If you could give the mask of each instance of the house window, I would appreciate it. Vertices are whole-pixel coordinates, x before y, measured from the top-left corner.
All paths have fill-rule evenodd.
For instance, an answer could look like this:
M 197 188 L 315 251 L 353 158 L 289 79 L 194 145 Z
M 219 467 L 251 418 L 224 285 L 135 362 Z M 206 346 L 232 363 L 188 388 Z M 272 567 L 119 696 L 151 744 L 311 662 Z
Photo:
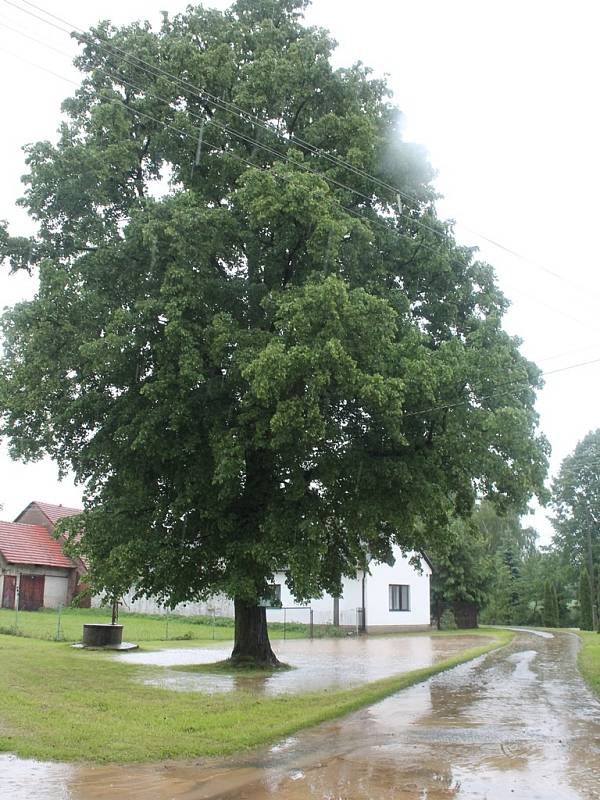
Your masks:
M 410 587 L 407 585 L 389 584 L 389 611 L 410 611 Z
M 281 605 L 281 584 L 273 584 L 271 587 L 272 591 L 272 595 L 273 601 L 275 605 Z

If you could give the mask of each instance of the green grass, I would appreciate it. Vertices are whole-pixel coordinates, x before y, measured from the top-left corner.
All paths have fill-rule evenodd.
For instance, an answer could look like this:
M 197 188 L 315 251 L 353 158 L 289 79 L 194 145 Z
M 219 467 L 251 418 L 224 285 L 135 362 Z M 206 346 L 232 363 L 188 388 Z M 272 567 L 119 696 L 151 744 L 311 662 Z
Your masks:
M 187 617 L 175 615 L 152 615 L 121 612 L 119 622 L 124 625 L 124 640 L 138 642 L 166 640 L 183 641 L 187 640 L 220 641 L 232 640 L 234 632 L 233 619 L 216 617 L 214 621 L 209 617 Z M 0 633 L 8 635 L 17 635 L 31 638 L 72 642 L 80 641 L 82 637 L 82 628 L 84 623 L 106 623 L 111 621 L 111 613 L 109 609 L 76 609 L 66 608 L 60 612 L 60 632 L 58 626 L 58 612 L 54 610 L 43 610 L 32 612 L 19 611 L 17 615 L 12 610 L 0 609 Z M 308 636 L 309 631 L 308 626 L 296 623 L 287 623 L 286 628 L 286 638 L 299 638 Z M 283 637 L 283 623 L 271 623 L 268 628 L 271 638 L 278 639 Z
M 578 656 L 578 662 L 579 668 L 584 678 L 592 690 L 600 697 L 600 636 L 598 633 L 586 631 L 576 631 L 582 640 L 582 644 Z
M 512 635 L 509 631 L 483 631 L 478 634 L 494 637 L 494 641 L 464 651 L 433 666 L 342 691 L 335 690 L 296 695 L 264 696 L 247 691 L 213 694 L 174 692 L 142 684 L 139 678 L 156 674 L 156 667 L 139 667 L 112 660 L 107 654 L 74 650 L 66 644 L 0 635 L 0 750 L 15 753 L 22 757 L 67 761 L 116 762 L 125 763 L 228 754 L 289 735 L 303 728 L 343 715 L 508 642 Z

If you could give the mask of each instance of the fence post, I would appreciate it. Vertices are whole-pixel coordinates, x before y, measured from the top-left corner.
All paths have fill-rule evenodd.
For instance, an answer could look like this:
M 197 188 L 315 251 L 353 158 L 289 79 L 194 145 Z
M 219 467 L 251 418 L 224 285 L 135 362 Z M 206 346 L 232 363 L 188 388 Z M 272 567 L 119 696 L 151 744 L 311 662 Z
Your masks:
M 169 638 L 169 609 L 167 606 L 166 613 L 166 639 L 168 642 Z
M 312 608 L 310 608 L 310 639 L 314 639 L 314 634 L 313 615 L 314 613 Z
M 60 602 L 57 609 L 57 622 L 56 641 L 60 641 L 62 637 L 61 632 L 61 617 L 62 605 Z
M 14 623 L 15 634 L 19 633 L 18 632 L 18 613 L 20 594 L 20 574 L 18 574 L 16 581 L 15 604 L 15 625 Z
M 215 635 L 216 615 L 216 610 L 214 607 L 212 610 L 212 639 L 215 640 Z
M 286 637 L 286 608 L 284 608 L 284 617 L 283 634 L 283 638 L 285 641 Z

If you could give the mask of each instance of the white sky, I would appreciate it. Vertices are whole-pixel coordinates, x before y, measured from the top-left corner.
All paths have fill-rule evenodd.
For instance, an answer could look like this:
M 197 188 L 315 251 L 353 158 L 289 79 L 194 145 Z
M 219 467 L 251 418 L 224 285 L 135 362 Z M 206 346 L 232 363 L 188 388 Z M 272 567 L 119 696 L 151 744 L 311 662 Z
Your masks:
M 600 114 L 597 103 L 597 77 L 600 73 L 600 48 L 596 45 L 600 6 L 592 0 L 418 0 L 315 0 L 307 20 L 330 29 L 339 43 L 335 61 L 341 65 L 360 60 L 373 67 L 377 75 L 387 74 L 397 102 L 407 117 L 406 137 L 424 144 L 438 173 L 437 186 L 445 198 L 439 205 L 441 215 L 456 219 L 458 240 L 481 246 L 481 256 L 495 265 L 501 286 L 513 303 L 505 328 L 524 339 L 523 352 L 547 371 L 600 357 L 600 320 L 597 313 L 600 290 L 596 236 L 597 195 L 600 184 Z M 9 219 L 13 233 L 30 233 L 31 223 L 13 203 L 23 193 L 19 177 L 25 170 L 21 147 L 24 143 L 54 137 L 59 120 L 59 102 L 75 88 L 21 60 L 27 59 L 77 81 L 77 73 L 69 63 L 77 48 L 68 37 L 0 0 L 0 103 L 5 112 L 0 153 L 0 218 Z M 599 363 L 550 376 L 538 402 L 542 428 L 553 446 L 552 472 L 589 430 L 598 427 Z M 0 451 L 0 517 L 11 519 L 32 499 L 74 505 L 80 502 L 80 490 L 67 480 L 58 484 L 55 466 L 46 462 L 24 465 L 10 461 L 5 449 Z M 119 25 L 143 17 L 158 23 L 161 8 L 173 13 L 185 9 L 186 0 L 105 0 L 82 3 L 71 0 L 36 0 L 51 11 L 83 29 L 104 17 Z M 32 295 L 34 282 L 0 272 L 0 307 Z M 57 54 L 8 30 L 7 23 L 65 52 Z M 551 529 L 542 511 L 533 520 L 547 542 Z M 482 240 L 475 231 L 525 256 L 516 258 Z M 213 0 L 205 4 L 225 8 L 226 0 Z

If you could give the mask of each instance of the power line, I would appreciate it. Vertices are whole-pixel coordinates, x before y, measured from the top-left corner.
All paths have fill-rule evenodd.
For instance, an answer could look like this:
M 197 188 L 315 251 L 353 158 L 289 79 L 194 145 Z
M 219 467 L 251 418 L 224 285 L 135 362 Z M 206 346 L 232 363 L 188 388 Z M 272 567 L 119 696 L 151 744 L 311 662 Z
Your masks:
M 192 134 L 165 121 L 138 109 L 133 108 L 118 98 L 100 98 L 101 103 L 111 102 L 123 107 L 132 114 L 138 114 L 185 137 L 192 138 Z M 259 169 L 268 173 L 279 179 L 290 182 L 291 177 L 275 173 L 228 150 L 207 140 L 206 144 L 210 147 L 221 151 L 224 155 L 228 155 L 250 167 Z M 396 230 L 392 230 L 383 224 L 378 225 L 379 220 L 368 219 L 358 212 L 344 206 L 332 196 L 333 202 L 343 211 L 353 214 L 362 220 L 382 228 L 387 233 L 409 239 L 414 244 L 415 240 Z M 79 86 L 77 82 L 34 62 L 28 60 L 17 54 L 10 54 L 25 61 L 33 66 L 75 86 Z M 11 26 L 7 26 L 12 30 L 57 52 L 67 56 L 64 52 L 57 49 Z M 584 321 L 570 315 L 560 309 L 551 308 L 555 313 L 559 313 L 577 323 L 585 325 Z M 468 266 L 467 264 L 459 261 L 450 261 L 462 267 Z M 137 88 L 135 85 L 121 79 L 119 79 L 127 85 Z M 541 305 L 547 305 L 540 301 L 532 298 Z M 196 132 L 200 129 L 192 128 Z M 163 98 L 157 98 L 167 102 Z M 1 21 L 0 25 L 5 25 Z M 599 329 L 594 329 L 597 333 Z
M 537 359 L 532 359 L 537 363 L 542 363 L 559 359 L 560 358 L 595 349 L 600 347 L 600 342 L 596 342 L 596 343 L 588 346 L 576 348 L 549 356 Z
M 118 98 L 109 98 L 99 97 L 100 102 L 113 102 L 123 107 L 131 113 L 138 114 L 183 136 L 191 138 L 192 134 L 167 122 L 138 109 L 133 108 Z M 389 228 L 378 219 L 369 219 L 353 209 L 345 207 L 334 198 L 334 202 L 345 212 L 354 214 L 364 221 L 382 228 L 387 234 L 408 238 L 413 244 L 415 240 L 399 231 Z M 250 161 L 237 154 L 207 140 L 206 144 L 239 161 L 251 167 L 267 171 L 265 167 Z M 114 77 L 122 83 L 134 89 L 144 92 L 167 104 L 171 110 L 174 110 L 167 99 L 154 94 L 131 82 L 121 77 L 108 72 L 109 77 Z M 21 31 L 1 21 L 0 24 L 19 34 L 60 54 L 67 56 L 65 52 L 53 47 L 45 42 Z M 69 83 L 74 86 L 79 86 L 77 82 L 41 65 L 23 58 L 19 55 L 11 54 L 26 61 L 33 66 Z M 572 317 L 559 309 L 551 308 L 556 313 L 560 313 L 576 322 L 582 322 L 578 318 Z M 290 181 L 289 177 L 269 171 L 269 173 L 280 179 Z M 455 260 L 451 262 L 463 267 L 470 266 L 465 262 Z M 221 129 L 228 130 L 226 126 L 216 125 Z M 202 119 L 197 115 L 192 113 L 192 116 Z M 198 128 L 193 127 L 194 131 L 199 132 Z M 426 243 L 417 242 L 426 247 Z M 538 301 L 542 305 L 546 305 L 540 301 Z
M 291 159 L 278 151 L 255 141 L 241 133 L 210 119 L 206 120 L 201 116 L 188 109 L 187 113 L 201 122 L 201 128 L 192 128 L 201 135 L 204 124 L 210 125 L 235 136 L 268 152 L 288 164 L 301 169 L 341 188 L 350 192 L 356 191 L 342 183 Z M 345 206 L 333 195 L 332 200 L 341 210 L 382 229 L 386 234 L 400 237 L 437 254 L 438 250 L 422 240 L 416 240 L 410 235 L 388 226 L 378 217 L 368 217 L 356 209 Z M 545 307 L 579 325 L 600 334 L 600 329 L 591 325 L 584 319 L 572 315 L 541 300 L 536 296 L 531 296 L 519 289 L 519 292 L 541 306 Z M 105 69 L 104 74 L 122 84 L 166 104 L 170 111 L 176 112 L 169 100 L 130 81 L 115 73 Z M 31 35 L 0 21 L 1 25 L 53 51 L 68 57 L 68 54 Z M 213 143 L 207 142 L 212 147 L 226 153 L 252 167 L 267 171 L 265 167 L 239 156 Z M 191 137 L 191 133 L 175 127 L 144 112 L 137 112 L 158 123 L 170 128 L 183 135 Z M 467 263 L 451 257 L 449 263 L 463 268 L 471 266 Z M 76 82 L 51 73 L 64 80 L 69 80 L 73 85 L 78 86 Z M 41 69 L 46 69 L 32 62 L 27 62 Z M 365 194 L 357 193 L 365 199 L 370 200 Z M 277 178 L 285 180 L 285 176 L 277 174 Z M 126 105 L 127 110 L 132 112 L 136 110 Z M 435 230 L 427 226 L 423 226 L 429 230 Z M 419 220 L 411 220 L 418 224 Z M 115 97 L 115 102 L 119 102 Z
M 109 49 L 123 54 L 127 60 L 136 62 L 153 71 L 154 75 L 159 74 L 180 85 L 190 89 L 200 99 L 207 98 L 220 108 L 243 119 L 249 120 L 288 142 L 294 141 L 314 155 L 324 158 L 357 174 L 418 205 L 422 202 L 416 197 L 382 180 L 338 157 L 334 156 L 294 135 L 285 136 L 279 129 L 236 104 L 214 95 L 207 91 L 111 43 L 95 40 L 82 28 L 28 0 L 20 0 L 24 4 L 77 31 L 89 42 L 103 49 Z M 467 227 L 463 226 L 472 233 L 490 244 L 544 272 L 554 278 L 562 281 L 589 296 L 590 289 L 569 280 L 562 275 L 540 263 L 527 258 L 518 252 L 487 236 Z M 399 210 L 399 215 L 404 216 L 412 222 L 453 243 L 452 237 L 446 232 L 428 225 L 422 221 L 409 216 Z M 69 35 L 73 32 L 60 27 L 9 0 L 3 0 L 9 5 Z M 350 187 L 343 188 L 370 200 L 368 196 Z M 327 180 L 334 180 L 317 171 L 309 170 Z M 285 158 L 279 152 L 278 157 Z M 254 141 L 255 146 L 262 146 Z
M 252 115 L 242 110 L 231 111 L 227 106 L 237 107 L 207 92 L 155 65 L 111 43 L 98 39 L 94 39 L 79 27 L 73 25 L 74 29 L 81 32 L 82 38 L 104 51 L 121 53 L 128 62 L 132 63 L 153 79 L 158 75 L 166 76 L 172 82 L 191 89 L 193 94 L 200 99 L 208 98 L 221 109 L 242 119 L 246 117 L 255 120 L 266 129 L 279 136 L 282 134 L 270 124 L 264 123 Z M 317 176 L 330 183 L 361 198 L 371 204 L 374 197 L 364 193 L 320 171 L 311 169 L 308 165 L 291 159 L 283 153 L 268 146 L 234 129 L 210 119 L 206 124 L 211 124 L 262 150 L 266 151 L 296 168 Z M 410 222 L 436 235 L 442 236 L 449 241 L 453 241 L 451 236 L 445 232 L 407 214 L 398 209 L 398 216 L 404 217 Z M 8 4 L 42 22 L 55 28 L 65 34 L 70 35 L 71 31 L 62 28 L 22 8 L 9 0 L 3 0 Z M 111 75 L 118 81 L 127 85 L 134 86 L 120 75 L 110 72 L 105 68 L 105 73 Z M 32 4 L 27 3 L 69 26 L 71 23 Z M 205 119 L 188 108 L 186 113 L 198 119 Z M 158 99 L 170 105 L 171 101 L 154 95 Z M 321 155 L 327 155 L 323 150 L 312 148 Z M 137 86 L 137 90 L 149 93 L 147 89 Z M 386 201 L 388 205 L 394 206 L 393 202 Z M 401 194 L 400 190 L 395 189 L 396 194 Z M 285 138 L 286 143 L 289 144 L 289 138 Z
M 102 102 L 116 103 L 131 112 L 145 117 L 159 124 L 172 129 L 176 132 L 189 137 L 189 133 L 178 128 L 145 112 L 132 108 L 118 98 L 100 98 Z M 421 416 L 445 410 L 451 410 L 470 403 L 470 398 L 459 401 L 440 405 L 417 411 L 407 412 L 404 417 Z M 513 381 L 505 384 L 514 388 L 494 392 L 477 398 L 476 402 L 480 402 L 507 394 L 512 394 L 525 388 L 533 388 L 530 381 Z M 544 377 L 599 363 L 600 358 L 596 358 L 587 361 L 569 365 L 552 370 L 542 372 L 539 377 Z M 52 75 L 73 85 L 78 86 L 77 82 L 59 74 L 43 66 L 24 58 L 20 55 L 9 53 L 12 55 Z M 209 143 L 211 147 L 215 147 L 222 150 L 225 155 L 229 155 L 248 164 L 252 167 L 257 166 L 232 152 L 223 150 L 217 146 Z
M 499 392 L 494 392 L 484 396 L 476 398 L 477 403 L 487 400 L 506 394 L 511 394 L 526 388 L 532 388 L 530 381 L 515 381 L 509 381 L 506 385 L 513 385 L 515 388 Z M 472 400 L 463 400 L 452 403 L 440 405 L 419 411 L 405 413 L 404 417 L 419 416 L 440 411 L 450 410 L 470 403 Z M 600 358 L 574 364 L 540 373 L 540 377 L 544 377 L 599 363 L 600 363 Z

